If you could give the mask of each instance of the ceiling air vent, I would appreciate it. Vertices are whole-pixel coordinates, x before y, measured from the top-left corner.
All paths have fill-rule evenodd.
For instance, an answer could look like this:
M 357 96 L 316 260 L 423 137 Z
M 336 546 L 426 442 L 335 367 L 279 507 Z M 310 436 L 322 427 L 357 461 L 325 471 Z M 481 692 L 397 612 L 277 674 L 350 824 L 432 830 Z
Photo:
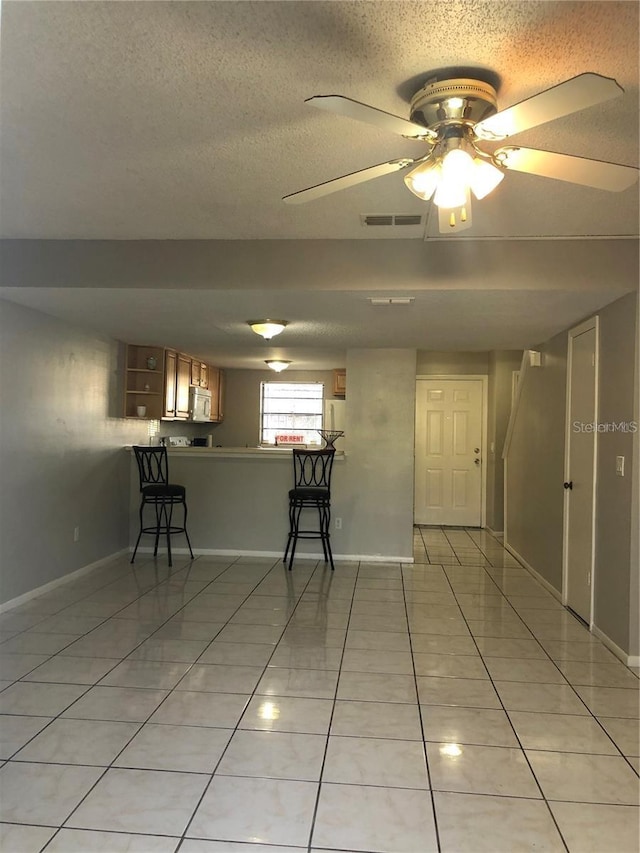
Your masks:
M 364 227 L 375 226 L 416 226 L 422 225 L 422 216 L 413 214 L 401 215 L 363 215 L 361 217 L 361 223 Z

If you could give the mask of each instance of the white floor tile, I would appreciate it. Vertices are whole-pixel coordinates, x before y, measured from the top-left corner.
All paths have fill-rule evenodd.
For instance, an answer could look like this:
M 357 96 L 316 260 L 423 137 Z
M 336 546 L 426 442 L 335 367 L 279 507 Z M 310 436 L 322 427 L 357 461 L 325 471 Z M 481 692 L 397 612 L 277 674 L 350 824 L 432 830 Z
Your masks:
M 240 776 L 309 781 L 319 781 L 326 745 L 326 736 L 322 735 L 266 731 L 253 731 L 243 730 L 234 734 L 216 771 L 216 775 Z
M 430 793 L 426 791 L 323 783 L 321 787 L 320 796 L 312 841 L 313 847 L 346 850 L 364 850 L 380 853 L 435 853 L 438 848 L 434 824 Z
M 313 734 L 324 734 L 328 733 L 334 702 L 330 700 L 293 697 L 271 696 L 253 696 L 250 701 L 238 725 L 240 729 L 270 731 L 284 731 Z
M 76 806 L 104 772 L 103 768 L 47 764 L 9 762 L 0 769 L 0 787 L 2 791 L 2 798 L 0 802 L 0 817 L 2 821 L 30 824 L 40 824 L 57 826 L 64 822 Z
M 174 853 L 179 842 L 177 838 L 165 837 L 157 835 L 134 835 L 125 833 L 107 832 L 64 828 L 60 831 L 46 849 L 47 853 L 104 853 Z
M 384 787 L 411 788 L 428 790 L 429 786 L 423 745 L 416 741 L 405 741 L 359 737 L 331 736 L 329 740 L 324 768 L 322 776 L 323 782 L 328 782 L 359 785 L 372 785 Z
M 227 841 L 259 841 L 269 844 L 306 846 L 309 840 L 318 786 L 315 782 L 215 776 L 196 813 L 187 833 L 188 837 L 217 839 Z
M 146 723 L 113 764 L 117 767 L 158 770 L 165 770 L 212 774 L 233 733 L 233 729 L 186 726 L 188 725 L 161 725 Z
M 209 776 L 202 774 L 196 774 L 123 769 L 116 768 L 109 770 L 76 810 L 66 825 L 70 827 L 100 830 L 113 830 L 136 833 L 153 833 L 179 836 L 184 830 L 206 786 Z
M 183 830 L 189 835 L 179 853 L 426 853 L 437 849 L 432 802 L 437 814 L 441 853 L 511 853 L 565 850 L 549 810 L 550 805 L 571 853 L 638 853 L 637 825 L 639 680 L 484 530 L 415 529 L 415 564 L 338 563 L 334 573 L 315 560 L 300 560 L 290 574 L 278 558 L 178 558 L 171 573 L 163 559 L 142 556 L 132 568 L 126 557 L 0 617 L 0 659 L 7 675 L 0 683 L 0 779 L 4 779 L 4 831 L 10 853 L 39 852 L 55 832 L 45 851 L 176 853 Z
M 50 717 L 4 715 L 0 720 L 0 759 L 8 759 L 44 728 L 54 718 Z
M 427 755 L 433 790 L 536 798 L 542 797 L 521 748 L 514 748 L 455 744 L 449 743 L 427 743 Z
M 638 778 L 623 757 L 599 755 L 587 755 L 570 753 L 546 752 L 527 750 L 527 756 L 539 782 L 544 795 L 548 800 L 635 805 L 639 802 Z
M 630 806 L 555 802 L 551 802 L 550 807 L 570 850 L 576 853 L 602 853 L 609 850 L 618 853 L 636 853 L 640 848 L 640 814 L 637 807 Z
M 15 760 L 49 763 L 108 766 L 139 729 L 139 723 L 107 721 L 95 721 L 68 719 L 56 719 L 15 756 Z
M 55 828 L 3 823 L 0 823 L 0 848 L 8 853 L 40 853 L 47 842 L 55 833 Z
M 499 796 L 436 792 L 434 798 L 442 853 L 522 853 L 535 850 L 541 853 L 564 853 L 565 847 L 545 803 L 537 800 Z

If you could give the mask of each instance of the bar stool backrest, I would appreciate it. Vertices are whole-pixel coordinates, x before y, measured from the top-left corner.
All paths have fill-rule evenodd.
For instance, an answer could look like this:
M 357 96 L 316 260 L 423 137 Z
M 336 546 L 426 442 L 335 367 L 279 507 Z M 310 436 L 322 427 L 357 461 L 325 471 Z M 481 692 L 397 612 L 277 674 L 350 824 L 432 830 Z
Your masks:
M 162 446 L 135 446 L 133 447 L 138 467 L 140 482 L 140 489 L 148 485 L 167 485 L 169 481 L 168 478 L 168 457 L 166 447 Z
M 310 450 L 293 448 L 294 472 L 294 488 L 316 488 L 330 491 L 332 469 L 335 453 L 335 449 Z

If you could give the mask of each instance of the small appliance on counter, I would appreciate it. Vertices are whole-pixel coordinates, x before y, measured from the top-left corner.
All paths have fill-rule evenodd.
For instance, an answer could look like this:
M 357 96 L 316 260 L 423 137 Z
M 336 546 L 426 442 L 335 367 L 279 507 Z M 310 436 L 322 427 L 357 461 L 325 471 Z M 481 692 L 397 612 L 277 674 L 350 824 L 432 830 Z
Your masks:
M 167 447 L 190 447 L 190 441 L 187 436 L 165 436 L 165 443 Z

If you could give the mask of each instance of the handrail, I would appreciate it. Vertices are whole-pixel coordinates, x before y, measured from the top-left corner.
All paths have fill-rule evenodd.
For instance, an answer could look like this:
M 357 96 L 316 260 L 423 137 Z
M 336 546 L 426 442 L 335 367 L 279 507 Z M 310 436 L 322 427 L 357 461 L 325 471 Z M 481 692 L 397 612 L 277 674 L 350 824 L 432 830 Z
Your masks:
M 502 459 L 506 461 L 517 417 L 518 410 L 527 373 L 531 367 L 532 356 L 531 356 L 532 350 L 525 350 L 523 353 L 516 391 L 515 399 L 512 406 L 504 442 L 502 454 Z

